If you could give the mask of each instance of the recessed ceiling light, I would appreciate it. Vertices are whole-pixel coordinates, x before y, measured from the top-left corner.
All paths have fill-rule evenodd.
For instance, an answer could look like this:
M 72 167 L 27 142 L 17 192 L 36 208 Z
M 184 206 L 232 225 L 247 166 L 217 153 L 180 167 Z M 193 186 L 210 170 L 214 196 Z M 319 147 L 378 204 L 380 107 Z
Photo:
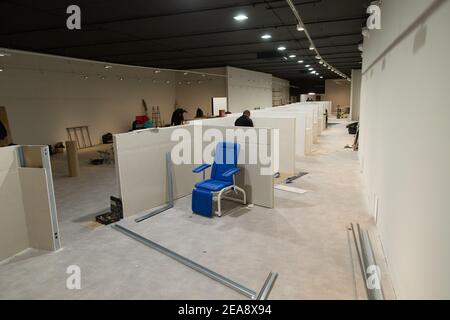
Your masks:
M 325 77 L 321 76 L 319 77 L 322 79 Z
M 279 46 L 277 49 L 280 51 L 285 51 L 286 49 L 287 48 L 283 46 Z
M 300 64 L 305 62 L 303 60 L 299 60 L 298 63 L 300 63 Z
M 270 39 L 273 37 L 269 34 L 265 34 L 260 37 L 263 39 Z
M 249 17 L 244 14 L 240 14 L 236 16 L 233 18 L 237 21 L 244 21 L 248 19 L 248 18 Z
M 316 72 L 315 71 L 311 71 L 311 74 L 315 74 Z
M 290 55 L 289 54 L 289 58 L 296 58 L 296 55 L 294 54 Z
M 307 69 L 310 71 L 311 71 L 315 70 L 312 68 Z
M 310 68 L 309 67 L 311 66 L 309 64 L 304 67 Z

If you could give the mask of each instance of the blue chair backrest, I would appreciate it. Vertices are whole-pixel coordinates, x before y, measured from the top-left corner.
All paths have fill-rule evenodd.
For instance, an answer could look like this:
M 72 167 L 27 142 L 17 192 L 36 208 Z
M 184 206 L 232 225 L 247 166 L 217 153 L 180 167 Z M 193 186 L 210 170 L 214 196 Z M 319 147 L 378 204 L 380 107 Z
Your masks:
M 233 177 L 226 178 L 221 175 L 229 170 L 237 167 L 239 153 L 240 149 L 240 145 L 238 143 L 222 142 L 217 144 L 215 152 L 214 162 L 212 166 L 211 177 L 212 179 L 230 182 L 233 182 Z

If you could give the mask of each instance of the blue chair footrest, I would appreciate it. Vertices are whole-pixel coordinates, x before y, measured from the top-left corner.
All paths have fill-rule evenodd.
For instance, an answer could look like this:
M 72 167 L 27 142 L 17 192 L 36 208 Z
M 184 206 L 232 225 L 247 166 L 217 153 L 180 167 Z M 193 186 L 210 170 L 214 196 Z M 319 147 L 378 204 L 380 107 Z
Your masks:
M 212 209 L 213 203 L 213 196 L 211 192 L 206 190 L 196 189 L 194 189 L 192 195 L 192 211 L 197 214 L 203 216 L 212 218 L 213 214 L 213 207 Z

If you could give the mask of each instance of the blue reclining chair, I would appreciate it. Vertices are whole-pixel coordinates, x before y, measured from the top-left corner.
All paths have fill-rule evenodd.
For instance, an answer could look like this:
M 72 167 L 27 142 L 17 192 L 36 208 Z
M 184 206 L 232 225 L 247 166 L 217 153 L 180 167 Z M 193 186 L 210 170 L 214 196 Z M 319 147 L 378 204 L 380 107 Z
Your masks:
M 221 200 L 226 199 L 246 204 L 246 195 L 245 190 L 236 186 L 235 179 L 235 175 L 241 171 L 237 165 L 240 148 L 239 144 L 235 143 L 222 142 L 217 144 L 215 151 L 214 163 L 212 165 L 211 174 L 211 178 L 205 181 L 205 170 L 211 167 L 211 165 L 204 164 L 194 169 L 193 173 L 199 173 L 203 172 L 203 181 L 196 184 L 192 194 L 192 211 L 197 214 L 208 217 L 213 217 L 213 200 L 217 197 L 218 207 L 217 215 L 222 216 L 221 207 Z M 227 197 L 225 194 L 231 191 L 243 193 L 243 200 Z

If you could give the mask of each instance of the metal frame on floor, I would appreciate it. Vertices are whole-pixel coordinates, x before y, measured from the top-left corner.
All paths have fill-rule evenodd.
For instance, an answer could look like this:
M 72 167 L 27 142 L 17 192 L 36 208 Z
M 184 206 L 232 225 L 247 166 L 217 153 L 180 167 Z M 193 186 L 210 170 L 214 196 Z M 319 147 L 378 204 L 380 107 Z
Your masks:
M 116 224 L 112 226 L 112 228 L 149 247 L 165 255 L 190 268 L 220 283 L 253 300 L 266 300 L 270 293 L 277 278 L 278 274 L 270 272 L 263 286 L 258 294 L 252 290 L 232 280 L 209 269 L 187 258 L 182 256 L 177 253 L 158 244 L 120 225 Z
M 142 236 L 118 224 L 114 224 L 111 228 L 165 255 L 190 268 L 230 288 L 252 300 L 266 300 L 269 295 L 278 276 L 278 273 L 270 272 L 262 288 L 258 293 L 240 284 L 201 265 L 189 259 Z M 173 187 L 171 154 L 169 151 L 166 155 L 166 167 L 167 183 L 168 205 L 150 212 L 134 220 L 137 224 L 168 210 L 174 207 L 174 202 Z
M 384 295 L 382 287 L 382 278 L 375 257 L 371 241 L 367 230 L 362 230 L 359 224 L 357 224 L 357 229 L 358 237 L 357 237 L 353 223 L 350 223 L 349 230 L 353 233 L 353 238 L 364 283 L 368 299 L 371 300 L 384 300 Z M 373 280 L 377 282 L 378 285 L 369 285 Z M 374 267 L 372 271 L 368 269 Z

